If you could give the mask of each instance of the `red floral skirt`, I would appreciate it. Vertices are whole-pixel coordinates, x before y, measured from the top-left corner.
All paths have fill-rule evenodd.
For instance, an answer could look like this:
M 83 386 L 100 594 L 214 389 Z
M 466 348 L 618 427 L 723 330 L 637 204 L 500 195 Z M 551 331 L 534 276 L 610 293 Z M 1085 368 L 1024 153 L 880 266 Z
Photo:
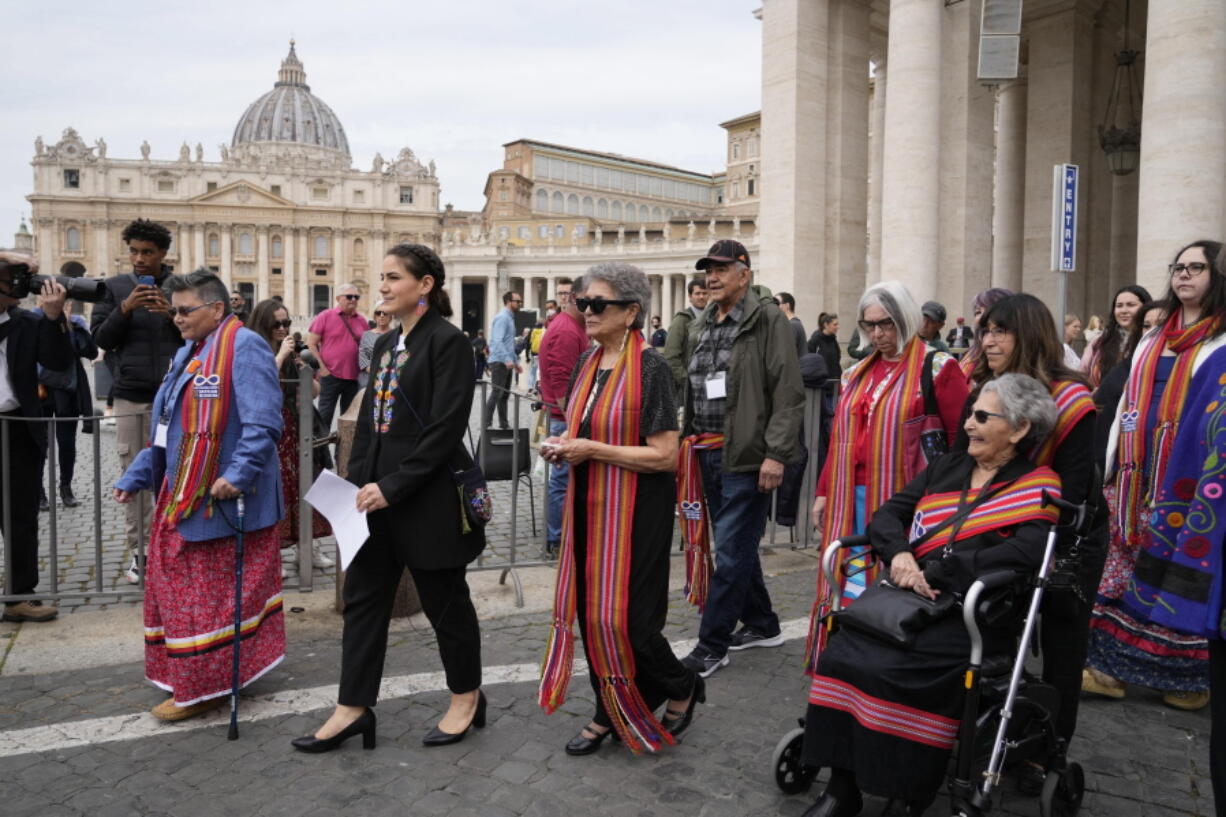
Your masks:
M 286 515 L 277 525 L 282 546 L 287 547 L 298 544 L 298 536 L 300 497 L 298 476 L 299 471 L 297 443 L 299 423 L 297 413 L 288 407 L 282 406 L 283 431 L 277 446 L 280 471 Z M 330 536 L 333 531 L 325 518 L 316 511 L 312 510 L 312 539 Z
M 233 650 L 236 540 L 233 536 L 195 542 L 186 541 L 163 519 L 169 493 L 165 488 L 160 492 L 149 544 L 144 609 L 146 679 L 172 694 L 177 705 L 184 706 L 231 693 Z M 277 665 L 285 656 L 285 636 L 281 589 L 279 543 L 276 525 L 244 533 L 241 642 L 240 647 L 240 686 L 246 686 Z

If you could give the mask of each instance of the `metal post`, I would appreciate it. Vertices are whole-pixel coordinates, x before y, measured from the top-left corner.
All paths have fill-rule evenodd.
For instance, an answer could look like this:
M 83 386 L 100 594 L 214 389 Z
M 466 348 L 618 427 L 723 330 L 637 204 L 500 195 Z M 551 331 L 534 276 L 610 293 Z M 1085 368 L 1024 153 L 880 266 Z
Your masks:
M 4 487 L 2 501 L 2 515 L 4 528 L 5 578 L 5 595 L 13 595 L 13 556 L 11 502 L 11 470 L 10 456 L 11 448 L 10 441 L 11 435 L 9 418 L 0 417 L 0 476 Z
M 57 442 L 56 438 L 57 418 L 53 417 L 46 420 L 48 439 L 48 484 L 47 493 L 49 508 L 49 523 L 50 589 L 52 594 L 56 594 L 58 590 L 58 536 L 56 495 L 55 490 L 57 473 Z
M 478 449 L 476 453 L 479 458 L 479 465 L 483 473 L 487 472 L 488 443 L 485 431 L 484 415 L 486 402 L 488 395 L 488 382 L 482 378 L 477 384 L 480 394 L 480 401 L 477 408 L 479 420 L 478 425 Z M 485 560 L 485 550 L 483 550 L 477 560 L 478 567 L 484 566 Z
M 512 437 L 511 496 L 510 541 L 509 563 L 513 566 L 516 562 L 517 540 L 517 520 L 519 469 L 518 452 L 519 448 L 520 412 L 520 395 L 516 393 L 511 393 L 514 398 L 513 406 Z
M 138 535 L 136 545 L 137 570 L 139 581 L 138 585 L 143 591 L 146 583 L 146 557 L 145 540 L 146 534 L 144 520 L 148 491 L 137 491 L 138 525 Z M 138 439 L 147 440 L 144 424 L 145 416 L 143 412 L 138 415 L 138 424 L 140 433 Z M 156 486 L 152 490 L 159 490 Z
M 299 592 L 311 592 L 313 588 L 313 572 L 312 509 L 305 499 L 313 481 L 313 370 L 308 366 L 301 366 L 298 371 L 297 405 L 298 415 L 298 444 L 299 461 L 298 465 L 299 495 L 298 511 L 299 515 L 297 535 L 298 539 L 298 556 Z
M 102 504 L 102 486 L 100 457 L 101 443 L 101 424 L 100 420 L 94 420 L 94 431 L 92 435 L 93 461 L 93 500 L 95 567 L 95 587 L 98 592 L 103 592 L 103 559 L 101 510 Z

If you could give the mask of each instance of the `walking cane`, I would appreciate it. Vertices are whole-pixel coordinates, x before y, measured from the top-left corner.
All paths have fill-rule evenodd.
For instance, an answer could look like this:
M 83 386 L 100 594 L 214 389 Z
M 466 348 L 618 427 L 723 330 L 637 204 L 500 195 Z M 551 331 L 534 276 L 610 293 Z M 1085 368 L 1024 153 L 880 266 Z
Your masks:
M 237 498 L 235 584 L 234 625 L 232 659 L 232 686 L 230 702 L 230 719 L 228 740 L 236 740 L 238 736 L 238 701 L 240 685 L 240 649 L 242 618 L 241 609 L 244 546 L 243 535 L 244 527 L 245 503 L 241 493 Z

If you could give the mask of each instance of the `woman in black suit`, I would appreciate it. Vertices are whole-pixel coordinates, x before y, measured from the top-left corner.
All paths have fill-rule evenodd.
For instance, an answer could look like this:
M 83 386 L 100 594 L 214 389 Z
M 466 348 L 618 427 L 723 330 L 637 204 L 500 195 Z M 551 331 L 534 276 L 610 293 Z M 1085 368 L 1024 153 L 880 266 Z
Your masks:
M 464 515 L 450 468 L 468 463 L 462 446 L 475 385 L 472 347 L 461 331 L 445 319 L 452 314 L 441 259 L 425 245 L 398 244 L 384 258 L 380 291 L 385 307 L 397 317 L 401 328 L 381 335 L 372 352 L 369 387 L 364 396 L 348 469 L 348 479 L 361 486 L 356 499 L 358 509 L 367 512 L 371 535 L 351 564 L 346 575 L 342 666 L 337 708 L 315 734 L 292 741 L 296 749 L 311 752 L 329 751 L 354 734 L 363 734 L 364 748 L 375 747 L 374 707 L 381 679 L 393 599 L 403 568 L 410 569 L 426 615 L 435 631 L 451 697 L 450 710 L 422 740 L 427 747 L 457 742 L 473 727 L 484 727 L 486 703 L 482 693 L 479 626 L 465 577 L 466 567 L 485 547 L 481 529 L 462 529 Z

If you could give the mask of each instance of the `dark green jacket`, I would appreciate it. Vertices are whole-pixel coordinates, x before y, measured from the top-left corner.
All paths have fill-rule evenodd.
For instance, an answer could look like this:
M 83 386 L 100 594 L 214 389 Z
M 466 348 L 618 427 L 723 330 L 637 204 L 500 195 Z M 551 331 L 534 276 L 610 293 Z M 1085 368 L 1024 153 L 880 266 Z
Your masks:
M 728 377 L 724 431 L 723 470 L 727 472 L 756 472 L 766 457 L 787 464 L 798 457 L 799 435 L 805 401 L 793 331 L 788 320 L 773 302 L 769 288 L 755 285 L 750 287 L 744 318 L 734 341 Z M 687 371 L 701 332 L 717 305 L 712 301 L 699 317 L 688 323 L 683 364 Z M 688 374 L 684 382 L 685 434 L 692 433 L 692 409 Z
M 662 353 L 668 363 L 673 376 L 679 401 L 683 398 L 688 365 L 687 344 L 689 327 L 694 322 L 694 314 L 689 306 L 676 314 L 669 326 L 665 343 Z

